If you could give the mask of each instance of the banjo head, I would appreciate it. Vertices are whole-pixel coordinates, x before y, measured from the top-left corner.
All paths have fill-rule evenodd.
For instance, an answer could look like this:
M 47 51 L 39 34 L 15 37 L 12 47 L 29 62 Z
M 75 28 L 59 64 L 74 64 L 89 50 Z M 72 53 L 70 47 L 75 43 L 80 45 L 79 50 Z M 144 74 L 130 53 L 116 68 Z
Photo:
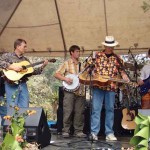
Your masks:
M 78 76 L 74 74 L 69 74 L 65 77 L 70 78 L 73 80 L 72 84 L 68 85 L 70 84 L 67 84 L 64 80 L 63 82 L 63 86 L 66 90 L 71 91 L 76 91 L 79 87 L 80 85 Z

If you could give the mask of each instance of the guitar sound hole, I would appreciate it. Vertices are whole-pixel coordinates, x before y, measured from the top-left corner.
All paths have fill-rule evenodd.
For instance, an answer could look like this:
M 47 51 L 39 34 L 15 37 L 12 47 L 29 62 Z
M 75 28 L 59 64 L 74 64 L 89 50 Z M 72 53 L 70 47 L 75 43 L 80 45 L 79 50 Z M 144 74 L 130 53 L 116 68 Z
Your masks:
M 127 113 L 128 119 L 127 117 L 127 121 L 133 121 L 135 117 L 133 113 L 131 112 L 129 113 Z
M 27 69 L 26 66 L 22 66 L 23 70 Z

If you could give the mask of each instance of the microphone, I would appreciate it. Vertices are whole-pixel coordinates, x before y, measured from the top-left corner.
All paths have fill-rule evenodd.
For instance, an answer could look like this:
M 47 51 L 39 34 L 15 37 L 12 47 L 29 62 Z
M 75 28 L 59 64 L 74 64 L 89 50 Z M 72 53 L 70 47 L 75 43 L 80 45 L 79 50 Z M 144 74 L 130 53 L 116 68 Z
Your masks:
M 92 60 L 92 64 L 95 64 L 96 58 L 96 53 L 97 52 L 93 51 Z
M 91 63 L 93 64 L 90 64 L 84 68 L 84 70 L 80 72 L 82 73 L 88 70 L 88 72 L 90 72 L 95 68 L 95 64 Z
M 93 64 L 89 64 L 85 69 L 86 71 L 88 68 L 93 69 L 95 66 L 95 64 L 91 63 Z
M 95 64 L 89 64 L 88 68 L 94 68 L 95 66 Z
M 87 61 L 93 54 L 93 52 L 91 52 L 91 53 L 82 63 L 88 62 Z
M 88 69 L 89 67 L 88 72 L 90 74 L 92 74 L 93 69 L 94 71 L 95 65 L 96 64 L 91 63 L 93 64 L 89 64 Z

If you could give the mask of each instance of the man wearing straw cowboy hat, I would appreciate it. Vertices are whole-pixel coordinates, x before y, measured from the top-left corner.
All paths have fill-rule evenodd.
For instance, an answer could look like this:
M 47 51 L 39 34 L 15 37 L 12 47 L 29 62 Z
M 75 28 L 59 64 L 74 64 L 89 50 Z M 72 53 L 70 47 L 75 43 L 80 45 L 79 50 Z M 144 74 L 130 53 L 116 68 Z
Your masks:
M 105 130 L 106 140 L 114 141 L 117 140 L 117 139 L 114 134 L 113 128 L 114 118 L 114 109 L 115 97 L 115 93 L 118 87 L 116 82 L 107 82 L 109 83 L 105 86 L 100 85 L 93 85 L 93 89 L 92 104 L 91 123 L 91 135 L 93 140 L 98 140 L 98 136 L 97 136 L 100 130 L 100 124 L 101 112 L 103 104 L 104 101 L 105 105 Z M 119 57 L 115 54 L 114 53 L 114 47 L 119 44 L 118 43 L 114 38 L 113 36 L 106 36 L 104 42 L 102 42 L 102 45 L 104 45 L 104 49 L 103 52 L 97 52 L 95 56 L 95 67 L 93 71 L 94 75 L 99 74 L 97 75 L 103 76 L 107 76 L 113 78 L 118 77 L 116 76 L 121 75 L 123 79 L 127 81 L 128 82 L 129 80 L 127 76 L 123 70 L 121 68 L 119 61 L 122 62 Z

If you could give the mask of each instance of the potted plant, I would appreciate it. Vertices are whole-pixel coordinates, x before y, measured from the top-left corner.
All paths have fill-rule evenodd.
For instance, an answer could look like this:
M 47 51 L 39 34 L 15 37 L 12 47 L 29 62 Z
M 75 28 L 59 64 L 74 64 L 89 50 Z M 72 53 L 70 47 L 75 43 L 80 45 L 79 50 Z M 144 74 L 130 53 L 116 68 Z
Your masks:
M 27 111 L 21 114 L 19 114 L 19 107 L 16 106 L 12 108 L 14 108 L 14 114 L 13 112 L 12 116 L 6 115 L 8 116 L 4 116 L 4 119 L 8 120 L 9 122 L 10 120 L 10 126 L 7 127 L 7 132 L 1 145 L 0 146 L 0 150 L 30 150 L 32 149 L 28 149 L 31 147 L 29 143 L 26 141 L 25 136 L 25 130 L 24 125 L 26 117 L 30 116 L 31 115 L 36 113 L 36 111 L 34 110 L 25 110 Z M 33 144 L 35 148 L 36 145 L 36 149 L 35 150 L 39 149 L 38 148 L 37 144 Z

